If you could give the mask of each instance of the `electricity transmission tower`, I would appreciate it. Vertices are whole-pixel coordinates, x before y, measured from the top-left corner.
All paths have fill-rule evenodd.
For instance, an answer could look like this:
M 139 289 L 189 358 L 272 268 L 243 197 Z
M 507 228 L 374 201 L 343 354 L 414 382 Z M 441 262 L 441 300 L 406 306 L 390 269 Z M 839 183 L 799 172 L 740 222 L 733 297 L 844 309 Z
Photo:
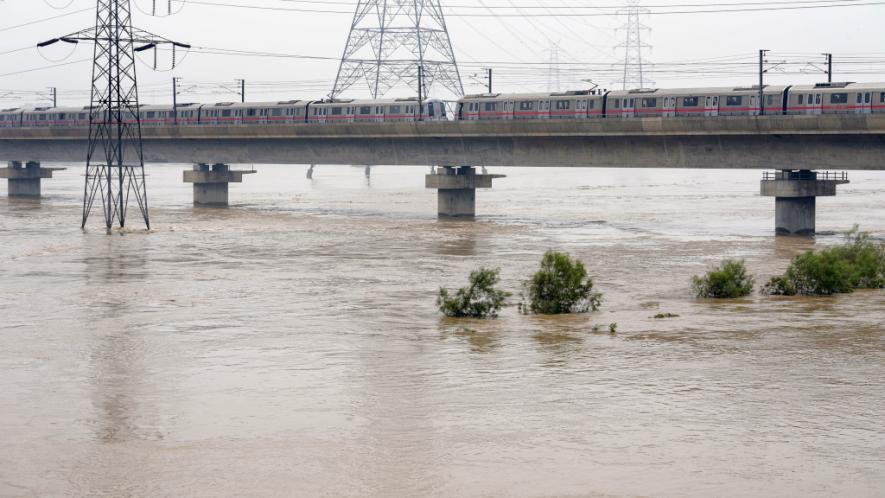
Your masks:
M 549 92 L 559 92 L 561 88 L 560 54 L 560 46 L 556 43 L 551 41 L 551 45 L 549 51 L 549 60 L 548 75 L 547 88 Z
M 448 32 L 440 0 L 358 0 L 349 35 L 332 92 L 330 97 L 335 98 L 359 82 L 365 83 L 372 97 L 379 98 L 398 85 L 404 84 L 419 95 L 427 95 L 426 90 L 437 83 L 455 95 L 462 96 L 464 91 Z
M 124 228 L 130 194 L 134 197 L 146 226 L 150 228 L 144 166 L 136 71 L 136 53 L 152 49 L 156 52 L 158 45 L 170 45 L 174 54 L 175 48 L 190 48 L 185 44 L 178 43 L 132 27 L 130 0 L 97 0 L 96 26 L 38 44 L 43 47 L 59 42 L 71 43 L 90 42 L 94 44 L 94 52 L 90 112 L 90 123 L 81 228 L 85 226 L 94 203 L 100 197 L 106 227 L 109 232 L 116 221 Z
M 615 47 L 615 49 L 624 48 L 624 63 L 623 76 L 620 82 L 625 90 L 632 88 L 644 88 L 646 83 L 653 85 L 654 83 L 646 80 L 644 73 L 643 51 L 652 47 L 643 41 L 641 33 L 650 31 L 650 28 L 641 23 L 641 15 L 651 12 L 640 6 L 640 0 L 627 0 L 627 8 L 617 12 L 627 17 L 627 22 L 616 30 L 626 32 L 625 42 Z

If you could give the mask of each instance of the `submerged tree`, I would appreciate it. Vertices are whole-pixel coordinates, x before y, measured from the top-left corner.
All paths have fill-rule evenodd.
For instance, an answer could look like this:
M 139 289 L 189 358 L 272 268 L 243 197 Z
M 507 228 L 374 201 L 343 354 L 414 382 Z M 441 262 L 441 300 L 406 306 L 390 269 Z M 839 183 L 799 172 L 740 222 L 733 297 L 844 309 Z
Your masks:
M 819 296 L 841 293 L 849 293 L 856 289 L 869 288 L 874 289 L 885 288 L 885 243 L 876 243 L 867 232 L 860 232 L 856 225 L 846 236 L 846 242 L 842 245 L 818 251 L 809 251 L 794 258 L 784 275 L 774 277 L 763 287 L 762 292 L 769 295 L 796 295 Z
M 458 289 L 452 296 L 448 289 L 440 288 L 437 299 L 437 303 L 440 312 L 449 317 L 496 318 L 502 307 L 506 306 L 506 301 L 512 294 L 495 288 L 499 281 L 500 269 L 481 268 L 470 273 L 468 287 Z
M 748 296 L 752 293 L 755 281 L 753 277 L 748 275 L 744 260 L 727 260 L 720 266 L 708 271 L 703 277 L 695 276 L 691 279 L 693 291 L 698 298 L 728 299 Z
M 544 314 L 562 314 L 595 311 L 601 306 L 602 294 L 593 291 L 593 281 L 588 276 L 583 263 L 576 259 L 572 259 L 568 254 L 547 250 L 542 259 L 540 269 L 525 283 L 520 308 L 523 313 Z

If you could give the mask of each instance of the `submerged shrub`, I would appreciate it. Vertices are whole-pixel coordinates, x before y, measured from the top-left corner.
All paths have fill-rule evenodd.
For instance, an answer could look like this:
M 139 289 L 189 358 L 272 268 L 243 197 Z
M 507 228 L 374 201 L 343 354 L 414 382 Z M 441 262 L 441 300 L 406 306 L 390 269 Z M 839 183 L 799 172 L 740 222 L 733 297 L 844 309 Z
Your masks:
M 698 298 L 707 298 L 724 299 L 744 297 L 752 293 L 755 281 L 753 277 L 748 274 L 743 260 L 727 260 L 722 265 L 711 270 L 702 277 L 696 276 L 692 278 L 693 291 Z
M 470 273 L 469 280 L 469 287 L 461 288 L 452 296 L 446 288 L 440 288 L 437 300 L 440 312 L 449 317 L 495 318 L 502 307 L 506 305 L 506 301 L 512 294 L 495 288 L 499 281 L 500 269 L 481 268 Z
M 523 313 L 542 314 L 556 314 L 579 313 L 596 310 L 601 306 L 602 294 L 593 291 L 593 283 L 581 261 L 572 258 L 566 253 L 547 251 L 542 258 L 540 269 L 523 286 L 523 293 L 520 309 Z
M 856 226 L 846 235 L 846 242 L 842 245 L 818 251 L 809 251 L 794 258 L 784 275 L 774 277 L 763 287 L 762 292 L 769 295 L 797 295 L 820 296 L 851 292 L 860 288 L 885 288 L 885 244 L 874 242 L 868 233 L 862 232 Z

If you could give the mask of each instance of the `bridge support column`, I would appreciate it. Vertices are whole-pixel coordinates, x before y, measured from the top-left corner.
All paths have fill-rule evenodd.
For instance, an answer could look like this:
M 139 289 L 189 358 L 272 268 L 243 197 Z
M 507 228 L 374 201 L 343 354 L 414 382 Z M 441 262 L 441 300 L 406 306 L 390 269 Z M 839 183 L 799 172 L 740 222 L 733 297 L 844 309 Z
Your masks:
M 442 218 L 471 218 L 475 216 L 476 188 L 491 188 L 493 179 L 504 178 L 505 175 L 476 174 L 475 168 L 468 166 L 455 167 L 445 166 L 437 169 L 435 173 L 426 175 L 426 188 L 438 190 L 438 216 Z
M 29 161 L 24 164 L 19 161 L 10 161 L 7 168 L 0 168 L 0 178 L 6 178 L 8 181 L 8 193 L 9 197 L 41 197 L 41 180 L 45 178 L 48 179 L 52 178 L 54 171 L 64 170 L 66 168 L 43 168 L 40 162 L 33 161 Z
M 231 171 L 229 165 L 218 163 L 212 165 L 202 163 L 195 164 L 192 171 L 184 171 L 183 182 L 193 184 L 194 204 L 204 206 L 229 206 L 229 183 L 242 183 L 244 175 L 257 173 L 253 171 Z
M 761 196 L 775 197 L 775 226 L 777 235 L 814 235 L 816 228 L 816 198 L 823 196 L 836 196 L 836 186 L 849 183 L 846 173 L 832 173 L 828 172 L 820 173 L 808 170 L 784 170 L 773 173 L 765 173 L 761 185 Z

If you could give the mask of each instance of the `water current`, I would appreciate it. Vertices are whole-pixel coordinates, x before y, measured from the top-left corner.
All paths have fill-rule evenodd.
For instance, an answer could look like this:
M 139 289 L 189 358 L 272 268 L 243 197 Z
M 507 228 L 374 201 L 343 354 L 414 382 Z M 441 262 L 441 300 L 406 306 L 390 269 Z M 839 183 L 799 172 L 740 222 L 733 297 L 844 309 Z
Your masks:
M 719 302 L 697 301 L 690 295 L 689 278 L 726 258 L 743 258 L 760 281 L 783 270 L 796 253 L 837 243 L 853 224 L 885 238 L 885 173 L 855 172 L 836 198 L 819 198 L 817 239 L 773 237 L 774 200 L 759 196 L 759 172 L 577 169 L 493 169 L 510 176 L 478 195 L 476 222 L 437 221 L 435 192 L 423 189 L 424 168 L 376 167 L 368 181 L 361 168 L 320 166 L 310 181 L 301 166 L 257 166 L 259 173 L 231 187 L 231 209 L 195 209 L 178 165 L 148 166 L 153 231 L 144 233 L 135 210 L 130 212 L 131 229 L 106 236 L 96 210 L 85 233 L 79 229 L 82 165 L 45 180 L 42 202 L 11 200 L 0 190 L 0 496 L 627 497 L 884 496 L 885 488 L 885 291 L 868 291 L 828 298 L 751 298 Z M 514 292 L 551 247 L 583 259 L 606 300 L 597 313 L 558 317 L 521 316 L 511 307 L 495 321 L 444 320 L 433 305 L 437 287 L 463 285 L 470 270 L 482 265 L 502 268 L 502 286 Z M 679 318 L 655 320 L 656 313 L 675 313 Z

